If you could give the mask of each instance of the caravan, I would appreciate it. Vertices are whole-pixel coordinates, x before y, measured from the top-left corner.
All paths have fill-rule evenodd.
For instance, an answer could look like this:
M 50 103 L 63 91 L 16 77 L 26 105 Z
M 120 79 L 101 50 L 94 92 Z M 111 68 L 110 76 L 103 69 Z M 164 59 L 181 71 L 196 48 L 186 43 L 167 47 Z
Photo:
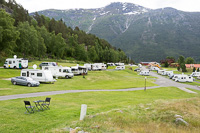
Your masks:
M 28 60 L 21 58 L 17 58 L 16 54 L 15 56 L 14 54 L 14 58 L 10 58 L 6 59 L 5 63 L 4 64 L 4 68 L 28 68 Z
M 183 74 L 176 77 L 178 78 L 175 78 L 175 81 L 178 82 L 193 82 L 193 77 L 191 76 L 185 75 Z
M 116 66 L 115 70 L 125 70 L 125 66 Z
M 74 75 L 71 70 L 72 69 L 68 67 L 56 66 L 44 66 L 43 65 L 42 70 L 50 70 L 53 76 L 53 77 L 60 78 L 60 77 L 63 78 L 67 78 L 65 79 L 72 78 Z
M 77 66 L 75 66 L 71 67 L 72 74 L 73 72 L 75 76 L 76 75 L 87 74 L 88 70 L 86 66 L 79 66 L 77 63 Z
M 149 76 L 150 74 L 150 72 L 145 70 L 144 72 L 144 70 L 140 72 L 140 75 L 145 76 Z
M 91 69 L 94 70 L 100 70 L 98 71 L 102 70 L 106 70 L 107 68 L 106 64 L 102 63 L 95 63 L 91 65 Z
M 34 65 L 33 66 L 34 69 L 22 69 L 21 72 L 21 76 L 25 77 L 29 77 L 37 81 L 42 82 L 47 82 L 54 83 L 56 80 L 53 79 L 53 75 L 52 75 L 51 71 L 47 70 L 42 70 L 36 69 L 37 67 L 38 66 Z
M 191 72 L 193 73 L 189 76 L 195 77 L 199 77 L 200 76 L 200 72 Z

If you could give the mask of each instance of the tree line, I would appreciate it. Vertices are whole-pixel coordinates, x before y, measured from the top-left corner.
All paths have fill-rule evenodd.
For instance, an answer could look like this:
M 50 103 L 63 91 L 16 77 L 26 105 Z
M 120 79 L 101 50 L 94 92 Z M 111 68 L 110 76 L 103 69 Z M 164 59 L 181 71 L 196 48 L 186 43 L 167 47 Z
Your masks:
M 24 9 L 21 5 L 17 4 L 15 0 L 9 0 L 6 3 L 5 0 L 0 0 L 0 17 L 0 56 L 10 56 L 14 54 L 21 55 L 25 58 L 32 56 L 42 58 L 48 57 L 56 59 L 65 59 L 69 57 L 77 60 L 95 62 L 130 62 L 130 61 L 122 50 L 116 48 L 112 46 L 105 40 L 99 38 L 92 34 L 88 34 L 81 30 L 77 27 L 73 29 L 65 24 L 62 19 L 57 21 L 53 18 L 51 19 L 43 15 L 36 13 L 32 16 L 29 15 L 28 11 Z

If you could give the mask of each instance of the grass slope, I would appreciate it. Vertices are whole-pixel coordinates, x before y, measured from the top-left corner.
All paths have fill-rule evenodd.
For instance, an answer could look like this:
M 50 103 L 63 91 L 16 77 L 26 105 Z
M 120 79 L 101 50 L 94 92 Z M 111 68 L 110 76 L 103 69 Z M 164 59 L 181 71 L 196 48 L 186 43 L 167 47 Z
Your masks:
M 127 131 L 131 132 L 134 131 L 139 131 L 143 132 L 147 131 L 149 126 L 153 125 L 150 131 L 154 132 L 153 128 L 156 126 L 157 130 L 158 129 L 165 125 L 170 126 L 173 121 L 172 117 L 177 111 L 173 112 L 173 108 L 181 109 L 181 115 L 187 116 L 185 120 L 189 120 L 191 115 L 184 115 L 184 111 L 187 112 L 192 109 L 191 107 L 183 104 L 179 107 L 174 106 L 167 108 L 172 105 L 167 104 L 166 105 L 167 101 L 172 101 L 176 102 L 176 99 L 181 99 L 197 97 L 199 98 L 199 94 L 190 94 L 173 87 L 166 88 L 161 88 L 153 89 L 145 91 L 119 92 L 96 92 L 80 93 L 76 93 L 57 95 L 50 96 L 52 99 L 51 105 L 51 109 L 34 113 L 29 115 L 24 114 L 25 110 L 23 101 L 26 100 L 35 101 L 33 100 L 45 99 L 45 97 L 27 98 L 12 100 L 4 101 L 0 101 L 0 113 L 0 132 L 14 132 L 18 133 L 29 132 L 61 132 L 61 129 L 65 127 L 70 127 L 81 126 L 85 131 L 96 132 L 107 132 L 111 131 L 116 132 L 121 129 L 123 133 Z M 79 117 L 80 113 L 80 108 L 81 104 L 88 104 L 87 116 L 93 116 L 95 115 L 94 119 L 88 118 L 81 122 L 78 122 Z M 200 118 L 198 112 L 191 117 L 192 118 L 189 122 L 192 128 L 199 128 L 200 126 L 199 122 Z M 192 108 L 199 112 L 199 99 L 195 99 L 187 102 L 195 105 L 197 105 Z M 161 104 L 164 109 L 159 109 L 155 103 L 160 100 L 165 102 L 165 104 Z M 99 116 L 97 114 L 110 111 L 110 113 L 105 115 Z M 152 105 L 148 112 L 146 108 L 148 104 Z M 125 113 L 120 113 L 117 111 L 111 111 L 116 109 L 121 110 Z M 176 131 L 182 131 L 185 127 L 181 128 Z M 94 128 L 97 124 L 100 128 Z M 172 124 L 175 130 L 177 128 Z M 196 130 L 191 129 L 192 132 Z M 139 125 L 140 127 L 136 126 Z

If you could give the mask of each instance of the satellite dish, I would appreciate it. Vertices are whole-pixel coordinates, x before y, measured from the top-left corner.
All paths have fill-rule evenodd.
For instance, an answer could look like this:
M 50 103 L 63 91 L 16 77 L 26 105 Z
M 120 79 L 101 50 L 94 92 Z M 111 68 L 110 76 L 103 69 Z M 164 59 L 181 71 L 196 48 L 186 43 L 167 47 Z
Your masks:
M 37 65 L 35 63 L 33 66 L 33 69 L 36 69 L 37 67 Z
M 14 55 L 14 59 L 18 58 L 16 57 L 18 56 Z

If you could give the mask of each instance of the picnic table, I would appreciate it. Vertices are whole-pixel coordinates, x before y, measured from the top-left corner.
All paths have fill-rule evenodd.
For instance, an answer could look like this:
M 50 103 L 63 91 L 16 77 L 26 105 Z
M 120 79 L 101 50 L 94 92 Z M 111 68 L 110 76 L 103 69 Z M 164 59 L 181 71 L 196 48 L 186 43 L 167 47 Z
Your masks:
M 44 110 L 43 107 L 42 103 L 46 102 L 43 100 L 38 100 L 36 101 L 32 101 L 35 103 L 36 107 L 38 110 L 38 111 L 43 110 Z

